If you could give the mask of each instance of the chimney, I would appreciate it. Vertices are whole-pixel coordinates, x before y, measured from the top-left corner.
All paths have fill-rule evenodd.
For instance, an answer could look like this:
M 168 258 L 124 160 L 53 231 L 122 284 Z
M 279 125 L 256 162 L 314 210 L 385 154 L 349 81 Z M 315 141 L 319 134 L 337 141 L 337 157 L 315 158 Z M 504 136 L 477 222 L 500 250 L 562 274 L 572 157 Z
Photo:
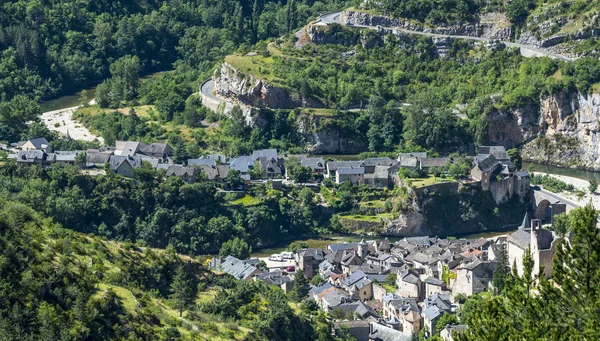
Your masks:
M 541 220 L 537 219 L 532 219 L 531 222 L 531 231 L 536 231 L 540 230 L 541 226 Z

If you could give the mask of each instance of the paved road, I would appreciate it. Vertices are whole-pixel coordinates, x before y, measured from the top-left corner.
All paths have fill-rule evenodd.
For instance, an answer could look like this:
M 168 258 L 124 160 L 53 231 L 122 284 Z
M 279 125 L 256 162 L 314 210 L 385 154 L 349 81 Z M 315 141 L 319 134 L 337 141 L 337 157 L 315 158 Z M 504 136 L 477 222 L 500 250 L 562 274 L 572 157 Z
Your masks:
M 538 189 L 534 189 L 535 192 L 539 192 L 546 196 L 553 198 L 573 208 L 576 208 L 580 206 L 578 203 L 574 202 L 554 193 L 540 188 Z
M 404 33 L 432 37 L 461 39 L 487 42 L 492 41 L 492 39 L 480 37 L 457 35 L 448 35 L 417 31 L 409 30 L 397 27 L 385 27 L 383 28 L 396 30 Z M 503 41 L 506 46 L 529 50 L 528 52 L 534 52 L 532 53 L 526 53 L 527 56 L 538 55 L 548 56 L 549 57 L 571 62 L 573 59 L 562 55 L 538 48 L 533 46 Z M 337 12 L 326 14 L 320 17 L 320 22 L 327 24 L 336 23 L 341 24 L 341 12 Z M 352 27 L 371 28 L 376 28 L 375 26 L 357 25 L 351 25 Z
M 215 95 L 213 92 L 214 88 L 214 82 L 211 77 L 201 85 L 201 91 L 202 95 L 214 100 L 221 102 L 225 102 L 224 100 L 217 97 Z

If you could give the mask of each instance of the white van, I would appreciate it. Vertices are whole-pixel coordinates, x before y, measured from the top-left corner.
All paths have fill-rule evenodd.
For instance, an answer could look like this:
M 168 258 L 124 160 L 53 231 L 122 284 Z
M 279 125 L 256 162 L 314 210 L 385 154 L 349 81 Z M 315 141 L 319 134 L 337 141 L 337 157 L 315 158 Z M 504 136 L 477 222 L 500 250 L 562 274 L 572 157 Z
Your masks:
M 294 257 L 293 252 L 282 252 L 281 255 L 284 260 L 289 260 L 294 259 Z
M 270 262 L 271 261 L 279 261 L 279 262 L 283 261 L 283 257 L 279 254 L 274 254 L 269 257 Z

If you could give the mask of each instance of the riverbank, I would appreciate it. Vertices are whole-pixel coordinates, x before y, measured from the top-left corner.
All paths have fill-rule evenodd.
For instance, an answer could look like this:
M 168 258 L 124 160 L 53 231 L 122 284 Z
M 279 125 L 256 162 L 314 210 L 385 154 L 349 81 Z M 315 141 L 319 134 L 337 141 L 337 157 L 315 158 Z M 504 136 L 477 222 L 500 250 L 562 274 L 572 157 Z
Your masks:
M 564 182 L 569 185 L 572 185 L 575 189 L 585 193 L 582 197 L 573 192 L 565 192 L 555 193 L 582 206 L 586 205 L 591 201 L 593 205 L 597 210 L 600 209 L 600 195 L 597 193 L 591 194 L 589 191 L 589 181 L 573 177 L 548 173 L 540 172 L 532 172 L 536 176 L 548 175 L 551 177 Z
M 57 132 L 61 135 L 68 136 L 76 140 L 91 141 L 97 141 L 101 144 L 105 144 L 103 138 L 94 134 L 79 122 L 75 121 L 73 118 L 73 113 L 80 107 L 78 106 L 50 111 L 42 113 L 41 118 L 42 122 L 46 125 L 49 130 Z M 94 100 L 90 101 L 90 105 L 96 104 Z

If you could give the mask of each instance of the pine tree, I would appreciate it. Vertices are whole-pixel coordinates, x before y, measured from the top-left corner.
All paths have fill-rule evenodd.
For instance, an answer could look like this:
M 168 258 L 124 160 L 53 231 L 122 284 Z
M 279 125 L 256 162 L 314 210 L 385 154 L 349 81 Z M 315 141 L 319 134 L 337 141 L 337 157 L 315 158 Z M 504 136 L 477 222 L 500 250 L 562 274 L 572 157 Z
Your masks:
M 185 264 L 180 264 L 176 271 L 176 273 L 171 284 L 171 297 L 180 313 L 180 317 L 182 317 L 183 310 L 190 305 L 193 301 L 194 297 L 194 293 L 192 287 L 192 282 L 186 266 Z
M 494 268 L 492 284 L 499 294 L 503 291 L 506 279 L 510 274 L 510 269 L 508 261 L 508 257 L 505 245 L 502 245 L 497 261 L 496 267 Z
M 303 269 L 298 269 L 295 275 L 292 287 L 291 295 L 291 299 L 295 301 L 301 301 L 307 294 L 309 289 L 309 284 L 308 280 L 304 275 Z

